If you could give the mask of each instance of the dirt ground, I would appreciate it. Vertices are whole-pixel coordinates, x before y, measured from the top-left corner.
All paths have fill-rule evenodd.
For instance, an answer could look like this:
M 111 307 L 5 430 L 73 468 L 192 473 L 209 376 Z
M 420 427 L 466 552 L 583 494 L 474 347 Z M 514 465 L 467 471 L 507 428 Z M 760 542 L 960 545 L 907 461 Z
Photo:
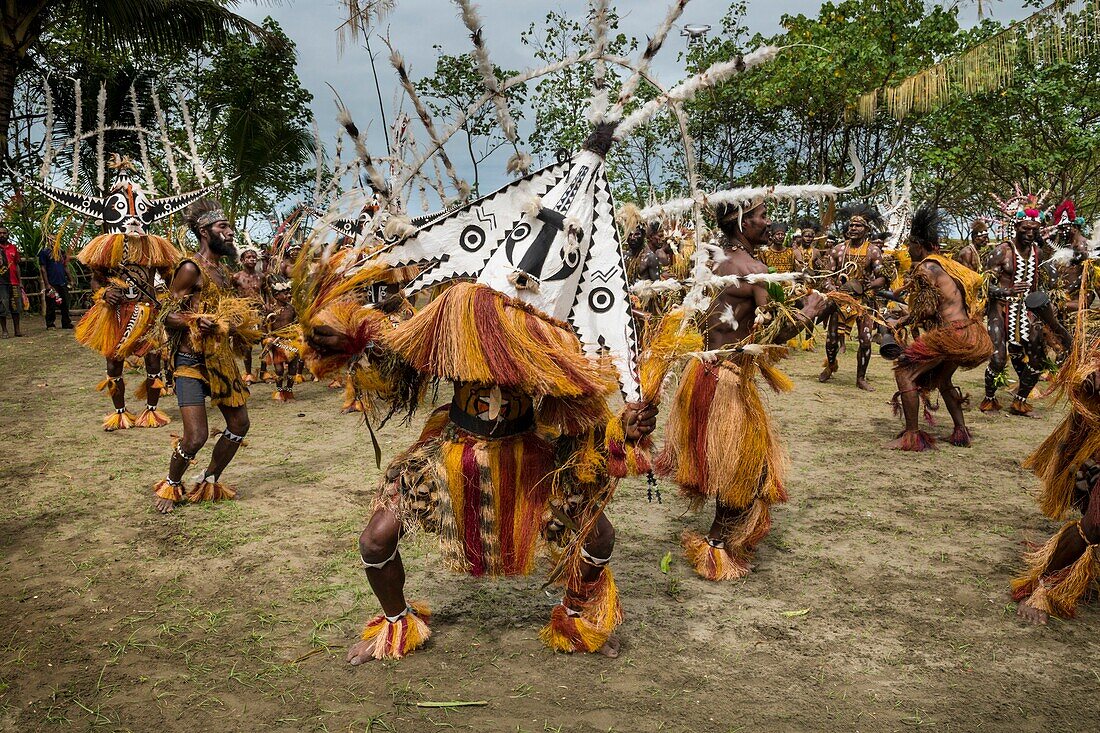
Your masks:
M 790 502 L 775 512 L 775 528 L 758 553 L 758 571 L 738 583 L 710 584 L 695 577 L 678 552 L 677 537 L 685 527 L 705 527 L 709 517 L 688 515 L 668 484 L 663 505 L 647 503 L 641 480 L 621 486 L 610 514 L 619 532 L 614 564 L 627 616 L 620 659 L 554 655 L 536 639 L 552 605 L 537 578 L 499 582 L 463 579 L 440 569 L 431 537 L 406 543 L 410 595 L 432 605 L 434 636 L 427 647 L 402 661 L 350 668 L 344 652 L 377 606 L 358 567 L 356 544 L 376 474 L 367 432 L 353 416 L 338 415 L 338 395 L 321 384 L 305 384 L 293 405 L 274 403 L 267 388 L 255 388 L 249 442 L 225 476 L 244 491 L 241 501 L 183 508 L 165 518 L 151 511 L 149 486 L 165 473 L 171 434 L 180 426 L 106 434 L 98 427 L 109 401 L 94 389 L 103 365 L 62 331 L 48 332 L 30 318 L 27 338 L 0 341 L 0 421 L 4 450 L 0 468 L 0 727 L 6 730 L 256 731 L 656 731 L 712 733 L 739 731 L 1095 731 L 1100 710 L 1100 612 L 1087 605 L 1076 620 L 1033 629 L 1018 622 L 1006 591 L 1025 539 L 1042 539 L 1055 528 L 1035 507 L 1036 481 L 1017 464 L 1052 427 L 1058 407 L 1036 420 L 968 413 L 977 445 L 914 455 L 882 450 L 899 426 L 886 403 L 892 387 L 887 362 L 875 357 L 872 395 L 853 388 L 854 352 L 842 356 L 842 370 L 832 384 L 816 383 L 821 354 L 798 354 L 786 363 L 798 389 L 769 399 L 791 454 Z M 387 457 L 409 442 L 416 428 L 390 424 L 379 435 Z M 486 701 L 477 707 L 417 707 L 417 702 Z M 961 379 L 977 402 L 981 373 Z M 670 550 L 674 558 L 667 576 L 659 567 Z

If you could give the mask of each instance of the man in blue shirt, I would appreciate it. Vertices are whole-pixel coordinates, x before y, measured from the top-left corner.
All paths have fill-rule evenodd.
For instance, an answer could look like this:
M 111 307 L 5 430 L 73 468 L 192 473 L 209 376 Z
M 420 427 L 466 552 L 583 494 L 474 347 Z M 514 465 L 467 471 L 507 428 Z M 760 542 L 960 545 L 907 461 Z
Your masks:
M 73 329 L 70 313 L 70 302 L 67 267 L 68 257 L 66 253 L 62 252 L 59 260 L 54 258 L 51 248 L 43 247 L 38 254 L 45 304 L 45 318 L 47 330 L 55 328 L 56 311 L 60 308 L 62 329 Z

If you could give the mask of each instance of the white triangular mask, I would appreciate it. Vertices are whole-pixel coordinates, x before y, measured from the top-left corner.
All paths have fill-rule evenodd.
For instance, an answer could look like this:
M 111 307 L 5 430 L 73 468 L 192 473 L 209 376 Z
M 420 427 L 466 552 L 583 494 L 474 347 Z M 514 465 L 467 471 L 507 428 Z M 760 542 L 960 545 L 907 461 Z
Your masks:
M 610 354 L 618 370 L 621 390 L 628 402 L 641 400 L 637 374 L 637 339 L 627 291 L 627 282 L 614 217 L 614 205 L 602 156 L 584 149 L 569 159 L 531 174 L 426 225 L 414 235 L 382 255 L 390 266 L 423 265 L 421 273 L 404 288 L 409 297 L 425 288 L 459 278 L 470 278 L 526 303 L 553 318 L 570 323 L 588 355 Z

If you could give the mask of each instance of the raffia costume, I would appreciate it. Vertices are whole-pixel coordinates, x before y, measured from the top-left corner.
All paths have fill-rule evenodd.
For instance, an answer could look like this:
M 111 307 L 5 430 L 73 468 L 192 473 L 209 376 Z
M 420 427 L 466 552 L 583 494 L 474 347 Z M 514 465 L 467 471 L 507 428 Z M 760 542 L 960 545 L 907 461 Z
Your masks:
M 922 261 L 930 261 L 939 265 L 960 288 L 969 318 L 948 323 L 940 322 L 938 313 L 942 293 L 916 264 L 905 279 L 911 323 L 925 330 L 907 346 L 897 361 L 896 369 L 911 368 L 924 363 L 941 360 L 946 364 L 964 370 L 976 368 L 986 362 L 993 353 L 993 346 L 981 317 L 985 307 L 982 300 L 983 280 L 981 275 L 958 262 L 940 254 L 930 254 Z M 916 434 L 904 433 L 898 437 L 905 443 L 900 448 L 904 450 L 921 450 L 932 447 L 936 441 L 930 434 L 918 430 Z M 929 369 L 917 379 L 917 388 L 926 393 L 938 387 L 939 369 Z M 969 444 L 969 434 L 963 426 L 951 435 L 950 442 L 956 444 Z M 900 393 L 895 393 L 893 400 L 896 414 L 900 409 Z
M 1100 343 L 1092 334 L 1087 344 L 1082 344 L 1080 335 L 1077 346 L 1055 378 L 1055 388 L 1065 395 L 1069 403 L 1070 412 L 1023 464 L 1040 478 L 1043 486 L 1038 504 L 1044 515 L 1055 520 L 1064 520 L 1073 510 L 1082 513 L 1082 519 L 1067 521 L 1047 542 L 1025 555 L 1026 570 L 1012 581 L 1012 596 L 1017 601 L 1025 601 L 1034 608 L 1064 618 L 1074 618 L 1080 600 L 1095 589 L 1096 580 L 1100 579 L 1100 543 L 1095 542 L 1100 531 L 1100 398 L 1096 388 L 1096 380 L 1100 370 Z M 1081 554 L 1061 568 L 1049 568 L 1056 550 L 1068 535 L 1079 535 L 1085 546 Z
M 240 372 L 237 349 L 243 347 L 251 348 L 258 338 L 255 313 L 249 300 L 237 297 L 219 287 L 206 268 L 195 259 L 183 259 L 177 267 L 176 272 L 187 263 L 199 269 L 202 287 L 194 297 L 194 307 L 187 315 L 188 329 L 169 330 L 169 358 L 173 365 L 178 400 L 193 389 L 186 380 L 192 380 L 210 400 L 211 406 L 240 407 L 246 405 L 250 394 Z M 185 499 L 190 502 L 213 501 L 236 498 L 236 491 L 217 476 L 209 477 L 205 475 L 185 494 L 182 484 L 163 479 L 153 486 L 155 496 L 177 502 Z M 217 322 L 217 332 L 206 336 L 198 330 L 197 321 L 201 316 Z M 166 303 L 161 320 L 171 314 L 180 312 L 182 301 Z M 172 450 L 189 461 L 194 461 L 195 456 L 185 455 L 177 438 Z M 224 430 L 221 438 L 243 444 L 243 438 Z
M 681 539 L 688 558 L 699 575 L 709 580 L 730 580 L 747 576 L 755 546 L 766 537 L 771 528 L 770 506 L 787 501 L 783 480 L 787 460 L 776 429 L 759 393 L 756 377 L 760 377 L 777 393 L 794 388 L 788 377 L 774 366 L 774 355 L 784 353 L 783 348 L 774 348 L 763 354 L 740 353 L 710 361 L 692 358 L 685 368 L 670 409 L 665 448 L 655 463 L 659 473 L 674 479 L 695 510 L 714 497 L 720 506 L 740 512 L 737 523 L 719 540 L 711 540 L 699 533 L 687 530 Z
M 608 410 L 608 398 L 620 390 L 628 401 L 640 401 L 633 323 L 604 161 L 615 125 L 600 127 L 575 156 L 528 175 L 491 194 L 434 219 L 380 256 L 386 268 L 419 266 L 418 274 L 404 288 L 408 296 L 449 283 L 449 287 L 415 315 L 395 326 L 379 309 L 326 295 L 344 285 L 322 283 L 311 301 L 330 300 L 330 306 L 299 310 L 306 337 L 322 324 L 344 335 L 361 368 L 360 401 L 372 383 L 380 388 L 367 403 L 390 402 L 391 413 L 417 404 L 426 382 L 451 381 L 455 393 L 449 405 L 432 412 L 417 442 L 390 462 L 380 485 L 374 511 L 391 510 L 405 528 L 437 533 L 449 567 L 477 576 L 524 575 L 533 572 L 540 550 L 549 550 L 556 563 L 549 580 L 564 586 L 564 596 L 539 636 L 550 648 L 566 652 L 594 652 L 604 645 L 623 618 L 607 558 L 594 557 L 584 548 L 615 488 L 614 476 L 649 468 L 643 454 L 625 440 L 624 424 Z M 420 646 L 430 636 L 426 606 L 414 602 L 396 616 L 379 615 L 368 623 L 361 638 L 374 658 L 399 658 Z M 363 558 L 368 574 L 400 560 L 397 547 L 390 558 Z M 306 355 L 314 364 L 328 358 Z
M 110 285 L 122 291 L 124 301 L 117 307 L 105 301 L 105 287 L 94 294 L 92 306 L 76 326 L 74 334 L 78 341 L 113 362 L 123 361 L 130 357 L 142 357 L 161 346 L 154 327 L 160 306 L 152 272 L 172 268 L 181 255 L 166 238 L 146 232 L 152 224 L 182 209 L 205 194 L 208 189 L 151 200 L 130 174 L 132 166 L 129 160 L 114 155 L 109 165 L 117 172 L 108 197 L 98 198 L 58 188 L 33 180 L 25 181 L 29 186 L 50 199 L 80 214 L 103 221 L 104 233 L 91 239 L 77 256 L 83 264 L 106 275 Z M 139 399 L 151 399 L 144 411 L 136 417 L 122 407 L 107 415 L 102 424 L 109 431 L 134 427 L 160 427 L 170 422 L 168 416 L 157 408 L 159 391 L 164 387 L 163 372 L 148 374 L 134 395 Z M 122 375 L 112 378 L 109 373 L 96 389 L 108 391 L 113 398 L 124 390 Z

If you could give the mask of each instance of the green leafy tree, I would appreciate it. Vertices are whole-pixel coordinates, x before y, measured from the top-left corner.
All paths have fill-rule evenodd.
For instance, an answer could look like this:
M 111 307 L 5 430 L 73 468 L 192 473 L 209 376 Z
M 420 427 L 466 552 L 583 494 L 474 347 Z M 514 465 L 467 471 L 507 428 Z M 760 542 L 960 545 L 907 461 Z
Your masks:
M 310 128 L 312 95 L 302 87 L 296 74 L 294 45 L 274 20 L 266 18 L 262 26 L 266 37 L 274 39 L 275 43 L 252 42 L 247 34 L 235 35 L 219 46 L 206 68 L 198 72 L 196 96 L 203 119 L 201 145 L 205 158 L 213 164 L 218 175 L 233 179 L 225 189 L 224 198 L 232 217 L 246 227 L 253 212 L 270 212 L 280 201 L 304 193 L 314 175 L 307 165 L 313 153 L 314 142 Z
M 475 61 L 470 54 L 455 55 L 443 54 L 441 46 L 433 46 L 439 53 L 433 75 L 416 82 L 417 91 L 423 97 L 433 115 L 443 119 L 453 120 L 482 98 L 485 92 Z M 479 113 L 463 118 L 461 127 L 473 173 L 472 190 L 476 194 L 480 191 L 481 167 L 490 156 L 508 143 L 496 122 L 496 118 L 490 111 L 491 101 Z M 522 85 L 508 91 L 506 95 L 514 119 L 518 124 L 522 121 L 526 90 Z M 494 65 L 494 75 L 501 81 L 517 73 L 513 70 L 504 70 Z
M 240 0 L 6 0 L 0 6 L 0 135 L 6 152 L 16 82 L 20 74 L 44 63 L 36 55 L 55 28 L 78 29 L 87 45 L 107 51 L 125 50 L 135 56 L 177 51 L 182 48 L 198 49 L 220 40 L 229 33 L 238 32 L 264 37 L 262 29 L 231 11 Z

